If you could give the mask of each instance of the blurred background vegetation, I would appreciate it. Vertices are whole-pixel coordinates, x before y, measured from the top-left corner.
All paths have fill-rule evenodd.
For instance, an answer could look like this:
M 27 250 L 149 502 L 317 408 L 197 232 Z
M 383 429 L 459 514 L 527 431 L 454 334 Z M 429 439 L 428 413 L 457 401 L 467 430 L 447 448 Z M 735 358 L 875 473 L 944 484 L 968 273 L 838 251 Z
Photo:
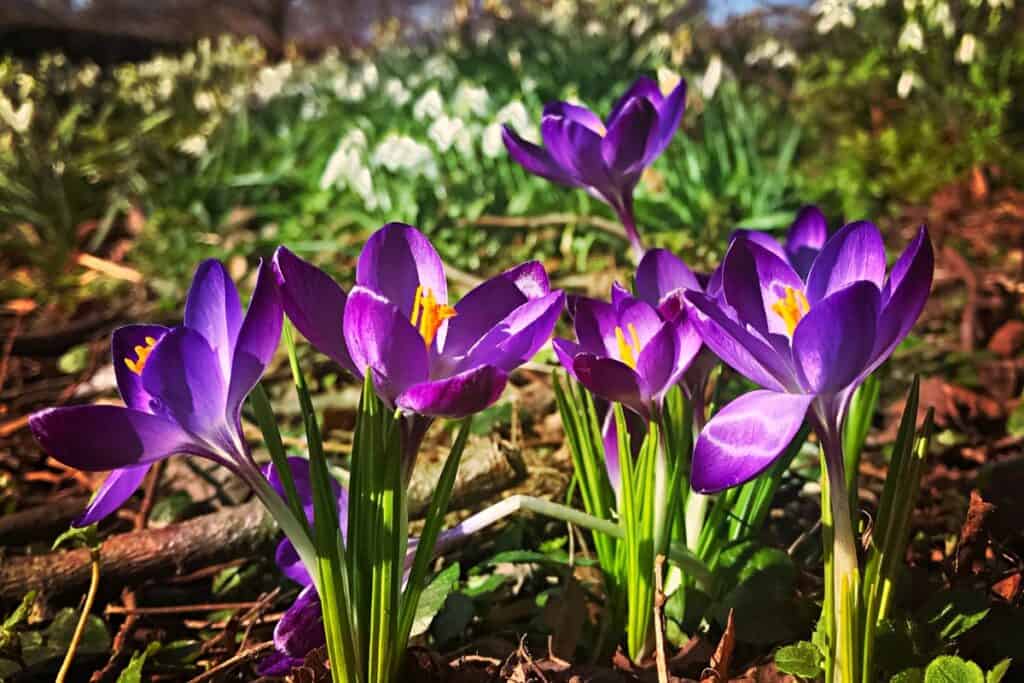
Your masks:
M 719 257 L 726 236 L 737 227 L 771 230 L 786 226 L 800 204 L 821 201 L 835 221 L 889 215 L 972 171 L 1018 187 L 1022 180 L 1024 53 L 1022 13 L 1012 0 L 817 0 L 813 5 L 761 8 L 727 18 L 705 5 L 615 0 L 438 3 L 418 20 L 383 10 L 367 17 L 339 49 L 299 31 L 296 41 L 268 37 L 208 36 L 184 45 L 134 38 L 130 50 L 74 48 L 70 54 L 37 48 L 46 40 L 5 40 L 12 50 L 0 59 L 0 265 L 6 273 L 0 295 L 63 308 L 66 314 L 86 300 L 119 296 L 141 284 L 169 308 L 177 304 L 199 258 L 224 257 L 239 278 L 281 242 L 349 279 L 351 259 L 365 235 L 389 219 L 411 222 L 426 230 L 447 260 L 465 272 L 492 272 L 523 258 L 540 258 L 561 274 L 612 267 L 625 251 L 609 211 L 582 192 L 559 188 L 525 173 L 509 160 L 499 138 L 503 123 L 536 140 L 542 105 L 553 99 L 579 100 L 603 112 L 638 74 L 650 74 L 667 88 L 681 77 L 689 80 L 689 110 L 675 141 L 642 180 L 636 202 L 641 229 L 652 243 L 674 248 L 701 269 Z M 82 267 L 122 277 L 82 277 Z

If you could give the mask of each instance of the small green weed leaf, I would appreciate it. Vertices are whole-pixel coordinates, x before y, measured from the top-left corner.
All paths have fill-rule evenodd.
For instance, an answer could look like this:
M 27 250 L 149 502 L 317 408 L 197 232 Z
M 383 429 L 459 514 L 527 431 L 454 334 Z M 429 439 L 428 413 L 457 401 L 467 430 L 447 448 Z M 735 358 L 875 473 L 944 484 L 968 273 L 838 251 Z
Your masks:
M 83 344 L 72 348 L 59 357 L 57 365 L 59 370 L 65 374 L 76 374 L 81 372 L 86 369 L 89 359 L 89 345 Z
M 802 678 L 813 679 L 817 677 L 821 671 L 823 658 L 821 652 L 814 643 L 807 641 L 800 641 L 796 643 L 781 648 L 775 652 L 775 662 L 777 667 L 781 672 L 791 674 Z
M 922 669 L 918 668 L 910 668 L 900 672 L 891 677 L 889 683 L 924 683 L 924 673 Z
M 922 609 L 922 618 L 933 627 L 936 633 L 943 642 L 951 642 L 981 623 L 988 614 L 990 606 L 988 599 L 983 593 L 965 589 L 952 589 L 935 594 Z
M 928 665 L 924 677 L 924 683 L 985 683 L 985 677 L 981 669 L 978 665 L 955 656 L 939 656 Z
M 155 641 L 150 643 L 144 651 L 133 653 L 132 657 L 129 663 L 117 678 L 117 683 L 140 683 L 142 671 L 147 658 L 159 650 L 161 646 L 160 642 Z
M 460 593 L 450 593 L 445 601 L 443 607 L 434 618 L 430 627 L 431 632 L 438 644 L 448 643 L 460 637 L 475 615 L 475 610 L 473 602 L 470 598 Z
M 454 563 L 443 570 L 428 584 L 421 594 L 410 634 L 411 638 L 417 636 L 427 631 L 434 618 L 444 606 L 447 599 L 456 586 L 460 575 L 460 567 L 458 563 Z
M 985 679 L 985 683 L 1001 683 L 1006 674 L 1011 666 L 1012 660 L 1008 658 L 996 664 L 992 669 L 987 672 Z

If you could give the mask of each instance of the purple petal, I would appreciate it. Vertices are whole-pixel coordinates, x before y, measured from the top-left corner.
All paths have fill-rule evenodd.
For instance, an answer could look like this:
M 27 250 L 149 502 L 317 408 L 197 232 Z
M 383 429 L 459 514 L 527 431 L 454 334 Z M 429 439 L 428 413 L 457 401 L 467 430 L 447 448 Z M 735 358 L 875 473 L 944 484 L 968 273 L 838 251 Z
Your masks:
M 617 308 L 626 301 L 634 298 L 631 292 L 618 282 L 617 281 L 612 283 L 611 290 L 611 302 L 613 306 Z
M 874 344 L 880 297 L 879 291 L 872 282 L 858 281 L 830 295 L 813 306 L 796 327 L 793 337 L 793 355 L 801 383 L 808 392 L 816 394 L 829 394 L 837 392 L 852 383 L 867 367 Z
M 656 397 L 660 401 L 668 390 L 682 379 L 683 374 L 700 350 L 702 342 L 695 326 L 687 319 L 665 322 L 659 331 L 643 346 L 638 358 L 636 370 L 645 385 L 645 394 Z
M 178 425 L 162 417 L 127 408 L 109 405 L 89 405 L 45 409 L 30 416 L 29 425 L 33 435 L 47 453 L 68 466 L 87 471 L 104 471 L 149 464 L 176 453 L 190 453 L 208 456 Z
M 480 284 L 463 297 L 455 306 L 457 315 L 449 320 L 443 351 L 446 356 L 461 356 L 511 313 L 529 300 L 544 297 L 550 290 L 547 275 L 542 265 L 535 261 L 522 264 Z
M 799 430 L 814 396 L 802 394 L 790 394 L 756 389 L 740 397 L 727 405 L 712 418 L 700 434 L 694 451 L 691 476 L 691 486 L 700 493 L 712 493 L 744 483 L 755 477 L 771 465 L 789 444 Z
M 631 327 L 636 330 L 641 350 L 645 347 L 649 341 L 662 327 L 662 319 L 655 308 L 646 302 L 630 296 L 619 301 L 616 306 L 617 324 L 621 329 L 627 340 L 631 340 Z M 611 339 L 606 340 L 606 345 L 614 350 L 611 355 L 618 356 L 618 344 L 613 329 Z
M 882 292 L 882 309 L 879 319 L 874 349 L 872 355 L 872 370 L 882 363 L 907 335 L 921 313 L 930 292 L 934 268 L 934 258 L 932 246 L 927 230 L 922 227 L 913 241 L 896 262 Z
M 811 205 L 802 208 L 789 229 L 785 246 L 787 257 L 794 268 L 802 277 L 806 278 L 815 259 L 827 240 L 827 223 L 825 217 L 818 207 Z
M 281 295 L 283 307 L 290 321 L 313 346 L 353 374 L 358 373 L 345 346 L 342 323 L 347 294 L 328 274 L 280 246 L 274 254 L 273 264 Z
M 149 464 L 140 466 L 128 467 L 114 470 L 108 475 L 100 487 L 92 496 L 85 511 L 71 524 L 75 527 L 85 527 L 100 521 L 121 507 L 134 493 L 142 483 L 150 468 Z
M 800 277 L 784 259 L 744 237 L 738 237 L 729 248 L 723 263 L 723 290 L 726 300 L 737 312 L 739 320 L 753 327 L 764 336 L 775 334 L 788 336 L 789 331 L 783 318 L 772 309 L 778 301 L 787 299 L 787 287 L 802 293 L 804 284 Z
M 644 97 L 630 101 L 623 109 L 620 114 L 610 125 L 607 133 L 601 142 L 601 153 L 605 166 L 617 175 L 627 177 L 638 176 L 643 170 L 654 148 L 658 144 L 657 129 L 658 115 L 654 105 Z
M 680 289 L 698 291 L 703 291 L 696 277 L 683 261 L 666 249 L 650 249 L 644 255 L 637 268 L 636 277 L 636 289 L 638 298 L 657 308 L 668 295 Z
M 575 178 L 572 170 L 559 165 L 548 151 L 523 139 L 507 126 L 503 126 L 502 139 L 512 159 L 527 171 L 556 183 L 569 186 L 576 186 L 580 184 Z
M 563 292 L 553 292 L 542 298 L 531 300 L 518 307 L 496 325 L 473 347 L 457 366 L 461 370 L 483 365 L 492 365 L 508 372 L 531 359 L 550 337 L 565 305 Z
M 267 655 L 258 662 L 257 669 L 257 675 L 267 677 L 283 677 L 290 673 L 296 667 L 301 666 L 304 662 L 304 658 L 296 658 L 274 651 Z
M 886 269 L 886 262 L 883 239 L 875 225 L 866 221 L 858 221 L 845 226 L 828 240 L 814 261 L 807 278 L 806 295 L 811 305 L 853 282 L 861 280 L 872 282 L 878 289 L 882 287 Z
M 583 351 L 580 345 L 568 340 L 560 338 L 556 338 L 552 340 L 552 347 L 561 365 L 575 378 L 575 371 L 573 367 L 575 357 Z
M 277 651 L 290 657 L 302 658 L 312 650 L 322 646 L 327 642 L 323 625 L 320 600 L 315 587 L 311 585 L 302 590 L 293 604 L 284 614 L 274 630 L 274 643 Z
M 227 376 L 230 371 L 234 347 L 242 322 L 242 308 L 237 290 L 222 263 L 213 258 L 200 263 L 195 274 L 186 301 L 184 315 L 184 326 L 198 332 L 216 352 L 223 376 Z
M 377 293 L 390 301 L 403 313 L 406 320 L 410 319 L 417 289 L 421 285 L 425 293 L 429 289 L 438 303 L 447 304 L 447 286 L 443 267 L 440 257 L 427 238 L 417 228 L 401 223 L 389 223 L 374 233 L 365 244 L 358 260 L 356 274 L 356 283 Z
M 312 479 L 309 460 L 294 456 L 288 458 L 288 463 L 296 489 L 296 493 L 303 508 L 307 521 L 312 524 L 314 520 L 314 512 Z M 332 479 L 331 484 L 334 494 L 338 501 L 338 508 L 340 527 L 343 538 L 347 536 L 348 493 L 337 481 Z M 264 470 L 264 474 L 273 489 L 284 499 L 286 495 L 283 483 L 276 468 L 273 464 L 268 464 Z
M 615 329 L 619 323 L 616 308 L 607 302 L 585 297 L 571 297 L 569 303 L 574 322 L 574 328 L 581 351 L 604 356 L 611 355 L 617 352 Z
M 126 358 L 136 362 L 139 357 L 135 347 L 147 347 L 146 337 L 159 341 L 167 332 L 168 328 L 157 325 L 127 325 L 114 330 L 111 341 L 112 361 L 119 391 L 123 400 L 128 407 L 145 412 L 152 412 L 151 403 L 152 397 L 142 386 L 141 376 L 126 365 Z
M 590 187 L 610 201 L 613 197 L 617 196 L 618 187 L 609 174 L 602 153 L 602 139 L 600 135 L 585 126 L 567 118 L 552 116 L 545 116 L 541 124 L 541 133 L 547 150 L 558 165 L 570 171 L 576 181 Z
M 220 370 L 217 353 L 197 331 L 187 327 L 178 327 L 167 333 L 154 348 L 148 358 L 142 373 L 143 388 L 159 403 L 155 412 L 174 420 L 190 433 L 224 446 L 229 444 L 224 439 L 227 392 L 226 381 Z
M 670 143 L 682 119 L 685 109 L 687 89 L 686 80 L 681 80 L 673 90 L 663 101 L 659 108 L 659 120 L 658 143 L 649 162 L 663 151 Z
M 275 552 L 275 561 L 283 575 L 297 584 L 304 586 L 310 586 L 314 583 L 308 570 L 296 551 L 292 543 L 287 537 L 279 542 Z
M 227 413 L 228 420 L 237 421 L 242 403 L 259 380 L 274 354 L 279 344 L 283 322 L 282 300 L 271 265 L 261 261 L 258 272 L 257 283 L 236 342 L 228 392 Z
M 782 357 L 777 350 L 751 328 L 745 327 L 708 296 L 694 292 L 687 292 L 686 297 L 696 310 L 693 321 L 705 344 L 725 363 L 750 380 L 764 387 L 778 391 L 785 391 L 787 386 L 796 387 L 796 379 L 789 359 Z
M 614 410 L 608 409 L 602 427 L 602 436 L 607 474 L 617 499 L 621 496 L 621 468 L 618 438 L 618 433 Z M 642 443 L 646 435 L 647 423 L 635 412 L 627 410 L 624 415 L 629 435 L 629 446 L 633 458 L 638 457 Z
M 590 110 L 584 107 L 566 102 L 559 101 L 548 103 L 543 110 L 543 116 L 562 117 L 585 127 L 599 135 L 604 135 L 605 127 L 599 116 L 598 116 Z
M 641 385 L 640 377 L 634 370 L 624 363 L 609 357 L 600 357 L 587 353 L 581 353 L 576 356 L 573 363 L 574 374 L 580 383 L 593 393 L 607 400 L 621 403 L 646 418 L 649 414 L 648 399 Z
M 776 255 L 781 259 L 788 261 L 789 257 L 784 247 L 779 243 L 777 239 L 770 234 L 761 230 L 737 229 L 730 236 L 729 243 L 730 247 L 734 241 L 738 239 L 745 239 L 758 245 Z
M 629 88 L 616 102 L 610 112 L 608 118 L 609 127 L 621 114 L 627 105 L 637 99 L 648 99 L 659 111 L 663 105 L 663 96 L 657 83 L 651 78 L 647 76 L 640 76 L 633 82 Z
M 364 287 L 357 286 L 350 292 L 344 312 L 343 329 L 346 343 L 358 376 L 364 376 L 367 370 L 371 372 L 377 392 L 392 405 L 396 397 L 409 387 L 427 379 L 429 363 L 424 340 L 409 321 L 409 316 L 405 314 L 391 301 Z
M 399 396 L 396 402 L 400 407 L 424 415 L 437 417 L 460 418 L 476 413 L 490 406 L 500 397 L 507 381 L 507 373 L 502 369 L 485 365 L 440 380 L 426 381 L 410 387 Z

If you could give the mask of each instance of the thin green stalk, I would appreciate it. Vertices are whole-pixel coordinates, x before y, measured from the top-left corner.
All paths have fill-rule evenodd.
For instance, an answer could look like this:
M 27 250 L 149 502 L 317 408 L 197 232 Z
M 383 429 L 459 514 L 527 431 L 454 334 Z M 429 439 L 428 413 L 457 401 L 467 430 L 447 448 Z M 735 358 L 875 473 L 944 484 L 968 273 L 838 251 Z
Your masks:
M 313 535 L 317 558 L 318 591 L 320 596 L 329 658 L 331 663 L 332 680 L 336 683 L 348 683 L 361 680 L 360 669 L 352 637 L 354 633 L 350 619 L 351 611 L 347 591 L 346 567 L 337 511 L 337 502 L 334 496 L 315 411 L 304 376 L 299 365 L 291 324 L 286 323 L 283 334 L 306 431 L 309 451 L 314 507 Z
M 264 438 L 264 442 L 269 452 L 276 471 L 283 485 L 286 495 L 286 500 L 293 514 L 306 530 L 307 537 L 310 531 L 294 480 L 293 474 L 288 464 L 287 454 L 285 450 L 269 398 L 262 383 L 259 383 L 250 395 L 250 403 Z
M 449 502 L 463 452 L 469 436 L 472 418 L 468 418 L 462 421 L 454 443 L 450 451 L 430 502 L 406 587 L 402 597 L 397 644 L 399 651 L 404 651 L 411 631 L 420 597 L 425 587 L 425 579 Z M 393 666 L 393 673 L 397 676 L 402 657 L 396 657 Z
M 90 584 L 83 607 L 61 666 L 54 683 L 64 683 L 72 664 L 83 635 L 98 589 L 100 577 L 100 551 L 99 546 L 90 548 L 91 570 Z

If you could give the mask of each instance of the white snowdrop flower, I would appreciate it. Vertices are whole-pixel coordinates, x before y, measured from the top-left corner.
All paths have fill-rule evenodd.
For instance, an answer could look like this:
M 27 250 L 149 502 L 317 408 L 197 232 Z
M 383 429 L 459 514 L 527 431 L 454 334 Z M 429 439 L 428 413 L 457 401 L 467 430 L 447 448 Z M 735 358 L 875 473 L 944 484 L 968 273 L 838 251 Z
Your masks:
M 178 145 L 179 150 L 188 155 L 197 158 L 202 156 L 207 150 L 207 139 L 201 135 L 197 134 L 185 138 Z
M 382 141 L 375 151 L 371 160 L 372 165 L 383 167 L 391 172 L 408 171 L 415 176 L 421 176 L 435 180 L 438 174 L 437 166 L 430 148 L 407 136 L 391 134 Z
M 259 72 L 253 88 L 254 93 L 261 103 L 266 103 L 278 96 L 282 91 L 292 72 L 292 64 L 286 61 L 274 66 L 263 67 Z
M 448 116 L 443 114 L 433 121 L 428 130 L 428 136 L 434 143 L 442 153 L 447 152 L 455 143 L 460 134 L 464 134 L 467 130 L 463 119 Z
M 403 107 L 411 98 L 411 93 L 398 78 L 390 78 L 385 82 L 384 89 L 385 94 L 392 103 L 397 107 Z
M 887 0 L 855 0 L 855 4 L 858 9 L 866 11 L 879 8 L 884 6 Z
M 988 0 L 988 6 L 994 10 L 997 10 L 1001 8 L 1009 9 L 1013 7 L 1013 0 Z
M 677 86 L 681 79 L 681 76 L 673 70 L 663 66 L 657 68 L 657 78 L 659 90 L 663 93 L 670 93 Z
M 300 118 L 305 121 L 317 119 L 323 116 L 324 108 L 321 102 L 315 97 L 308 97 L 303 100 L 300 110 Z
M 955 25 L 952 19 L 949 5 L 944 2 L 935 5 L 933 11 L 929 14 L 929 18 L 933 25 L 938 27 L 946 38 L 951 38 L 955 31 Z
M 448 58 L 443 55 L 435 55 L 427 60 L 423 66 L 423 73 L 426 78 L 430 80 L 441 81 L 450 81 L 455 75 L 455 71 L 454 67 Z
M 476 45 L 479 47 L 484 47 L 490 44 L 494 37 L 494 30 L 488 26 L 475 32 L 473 37 Z
M 787 48 L 782 50 L 772 58 L 772 65 L 778 69 L 795 66 L 798 62 L 797 55 L 792 49 Z
M 920 52 L 923 51 L 924 43 L 924 37 L 923 32 L 919 24 L 915 21 L 911 20 L 904 27 L 898 39 L 898 48 L 903 51 L 912 50 Z
M 702 96 L 705 100 L 711 100 L 721 81 L 723 70 L 723 62 L 718 54 L 712 56 L 706 69 L 700 80 L 699 88 Z
M 751 51 L 745 56 L 745 63 L 749 65 L 753 65 L 762 61 L 773 59 L 778 54 L 781 47 L 780 43 L 772 38 L 770 38 Z
M 907 71 L 903 71 L 897 85 L 897 95 L 902 99 L 907 98 L 917 83 L 917 77 L 913 72 Z
M 857 21 L 851 8 L 849 0 L 818 0 L 812 5 L 811 12 L 820 17 L 815 27 L 819 34 L 828 34 L 837 26 L 841 25 L 851 29 Z
M 638 38 L 643 36 L 651 26 L 652 20 L 649 14 L 645 13 L 641 13 L 640 15 L 632 25 L 631 30 L 633 37 Z
M 196 109 L 201 112 L 210 112 L 216 107 L 216 99 L 214 95 L 207 91 L 199 91 L 194 95 L 193 102 Z
M 606 30 L 604 25 L 602 22 L 595 20 L 589 20 L 584 28 L 584 34 L 590 37 L 603 36 Z
M 489 158 L 495 158 L 502 154 L 504 150 L 504 145 L 502 137 L 502 125 L 496 122 L 488 125 L 483 132 L 481 144 L 484 155 Z
M 508 53 L 508 60 L 511 67 L 516 70 L 520 69 L 522 62 L 522 55 L 518 48 L 512 48 Z
M 367 90 L 372 90 L 376 88 L 379 82 L 379 73 L 377 67 L 372 63 L 366 63 L 361 70 L 361 81 Z
M 81 85 L 87 88 L 92 87 L 97 80 L 100 73 L 99 67 L 95 64 L 90 63 L 83 67 L 78 74 L 78 80 Z
M 488 91 L 485 88 L 469 84 L 463 83 L 457 88 L 453 103 L 453 107 L 456 113 L 461 115 L 472 114 L 481 117 L 487 116 L 490 104 Z
M 963 64 L 968 64 L 972 62 L 975 56 L 977 48 L 977 41 L 973 34 L 963 34 L 955 54 L 956 61 Z
M 23 101 L 16 110 L 13 105 L 1 92 L 0 94 L 0 120 L 2 120 L 16 133 L 21 134 L 26 132 L 30 127 L 34 112 L 34 103 L 30 100 Z
M 413 115 L 416 120 L 422 121 L 426 119 L 435 119 L 443 113 L 443 102 L 440 93 L 435 89 L 430 89 L 419 98 L 414 105 L 413 110 Z
M 530 93 L 535 91 L 537 86 L 537 80 L 530 76 L 524 76 L 521 81 L 521 85 L 522 91 L 526 93 Z
M 524 104 L 518 100 L 513 100 L 499 109 L 495 116 L 495 122 L 500 125 L 507 125 L 525 140 L 535 143 L 539 142 L 539 134 Z

